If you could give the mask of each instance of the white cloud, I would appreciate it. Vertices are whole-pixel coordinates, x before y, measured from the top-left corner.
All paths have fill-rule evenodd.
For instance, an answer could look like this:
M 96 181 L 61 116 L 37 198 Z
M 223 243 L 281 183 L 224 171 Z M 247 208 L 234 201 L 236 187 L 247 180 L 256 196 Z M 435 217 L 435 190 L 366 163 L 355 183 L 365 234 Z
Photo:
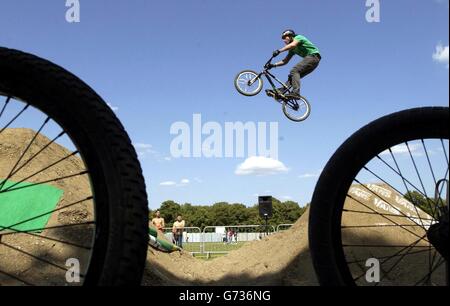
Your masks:
M 252 195 L 253 197 L 266 196 L 270 194 L 271 194 L 272 191 L 270 190 L 264 190 L 262 194 L 258 193 L 255 193 Z
M 434 54 L 432 56 L 433 60 L 440 63 L 446 64 L 448 70 L 449 66 L 449 46 L 443 46 L 441 43 L 436 46 L 436 50 Z
M 292 197 L 290 196 L 284 195 L 286 196 L 282 196 L 280 197 L 284 200 L 292 200 Z
M 409 144 L 409 149 L 408 151 L 408 146 L 405 145 L 407 144 L 401 144 L 391 148 L 392 153 L 395 154 L 399 155 L 402 154 L 409 154 L 410 150 L 411 152 L 411 154 L 416 156 L 420 156 L 423 155 L 419 152 L 418 151 L 420 147 L 420 145 L 418 144 Z M 389 149 L 385 151 L 384 151 L 379 155 L 390 155 Z
M 236 168 L 235 173 L 237 175 L 256 175 L 260 176 L 265 175 L 272 175 L 276 174 L 285 173 L 289 171 L 289 170 L 281 161 L 270 158 L 259 156 L 254 156 L 248 158 L 241 164 Z
M 162 182 L 161 181 L 160 186 L 175 186 L 176 184 L 176 182 L 170 181 L 164 181 L 166 182 Z
M 113 104 L 107 103 L 108 106 L 115 112 L 116 112 L 120 109 L 118 107 L 111 105 Z
M 318 178 L 323 170 L 322 168 L 321 170 L 320 170 L 315 173 L 307 173 L 299 175 L 298 177 L 302 179 L 314 178 Z
M 191 182 L 190 181 L 189 179 L 183 179 L 179 182 L 181 183 L 178 183 L 174 181 L 167 181 L 160 183 L 160 186 L 171 187 L 182 187 L 187 185 Z
M 134 148 L 141 149 L 147 150 L 152 149 L 152 145 L 143 143 L 137 143 L 134 146 L 136 147 Z
M 300 177 L 298 178 L 315 178 L 319 176 L 319 174 L 311 173 L 306 173 L 298 176 Z
M 153 155 L 157 154 L 157 151 L 154 150 L 152 145 L 143 143 L 135 143 L 137 144 L 133 144 L 137 152 L 138 156 L 143 157 L 149 155 Z

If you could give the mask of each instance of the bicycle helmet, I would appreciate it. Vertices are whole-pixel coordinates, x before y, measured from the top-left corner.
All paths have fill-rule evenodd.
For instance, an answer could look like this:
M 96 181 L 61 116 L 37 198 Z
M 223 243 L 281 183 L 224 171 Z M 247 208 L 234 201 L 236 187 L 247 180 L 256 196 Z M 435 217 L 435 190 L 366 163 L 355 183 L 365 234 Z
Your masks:
M 294 37 L 296 36 L 295 31 L 291 29 L 286 29 L 288 30 L 283 31 L 282 36 L 281 36 L 283 40 L 286 36 L 290 36 Z

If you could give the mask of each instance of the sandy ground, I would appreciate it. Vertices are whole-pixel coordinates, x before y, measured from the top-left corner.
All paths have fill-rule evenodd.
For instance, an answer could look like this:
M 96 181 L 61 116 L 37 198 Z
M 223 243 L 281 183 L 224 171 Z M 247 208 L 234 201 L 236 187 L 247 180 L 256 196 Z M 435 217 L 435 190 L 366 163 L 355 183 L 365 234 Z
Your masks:
M 318 285 L 317 280 L 313 269 L 308 246 L 308 210 L 290 229 L 267 237 L 262 240 L 247 243 L 239 249 L 224 256 L 208 261 L 197 259 L 185 252 L 164 253 L 149 247 L 147 261 L 142 285 L 149 286 L 174 285 Z M 87 265 L 89 252 L 78 245 L 89 246 L 92 238 L 92 228 L 86 225 L 82 228 L 48 229 L 38 236 L 26 234 L 2 235 L 0 246 L 0 285 L 20 285 L 28 283 L 43 285 L 67 285 L 65 278 L 65 263 L 68 258 L 80 258 L 82 269 Z M 384 195 L 383 200 L 393 203 L 396 209 L 386 207 L 380 199 L 364 188 L 356 187 L 350 190 L 351 197 L 346 201 L 345 208 L 350 211 L 343 214 L 343 224 L 349 227 L 343 231 L 343 243 L 350 245 L 364 244 L 381 245 L 410 245 L 425 234 L 424 230 L 409 220 L 404 215 L 427 218 L 425 213 L 412 210 L 409 204 L 386 186 L 370 185 L 370 189 Z M 70 151 L 57 144 L 52 144 L 10 180 L 17 181 L 27 178 L 27 182 L 38 182 L 77 173 L 85 169 L 80 157 L 74 156 L 35 176 L 28 178 L 32 174 L 52 163 L 70 154 Z M 9 129 L 0 134 L 0 178 L 6 177 L 35 134 L 31 129 Z M 393 257 L 401 264 L 394 264 L 394 260 L 382 266 L 383 272 L 389 271 L 391 279 L 387 277 L 387 284 L 409 284 L 414 275 L 420 275 L 427 266 L 428 253 L 418 253 L 418 255 Z M 69 204 L 82 200 L 92 194 L 87 176 L 77 176 L 73 178 L 49 183 L 65 192 L 57 207 L 61 208 Z M 85 201 L 70 207 L 53 213 L 47 226 L 66 225 L 94 220 L 92 201 Z M 357 275 L 365 272 L 364 258 L 381 258 L 394 253 L 400 249 L 372 247 L 361 248 L 349 247 L 346 251 L 347 260 L 356 262 L 351 265 L 352 272 Z M 23 161 L 34 155 L 50 141 L 47 137 L 39 135 L 25 155 Z M 433 282 L 442 281 L 443 273 L 439 271 Z M 397 216 L 387 218 L 373 212 L 393 214 Z M 406 225 L 404 230 L 390 226 L 396 223 Z M 382 225 L 378 227 L 359 227 L 373 224 Z M 78 246 L 68 245 L 61 241 L 70 241 Z M 425 242 L 419 241 L 417 246 L 423 246 Z M 50 261 L 55 265 L 49 265 L 46 261 Z
M 430 252 L 422 252 L 428 244 L 419 239 L 425 235 L 425 231 L 418 225 L 431 217 L 422 211 L 418 210 L 392 189 L 384 185 L 367 185 L 365 186 L 353 186 L 348 193 L 353 197 L 348 197 L 344 207 L 348 211 L 343 214 L 343 244 L 350 246 L 345 248 L 345 254 L 354 278 L 358 277 L 358 285 L 370 285 L 364 277 L 368 269 L 365 264 L 367 259 L 372 258 L 380 259 L 383 285 L 413 285 L 427 273 Z M 313 269 L 309 251 L 307 231 L 309 211 L 304 214 L 289 230 L 274 234 L 260 241 L 249 242 L 241 248 L 226 255 L 209 261 L 197 259 L 184 252 L 176 252 L 168 254 L 149 249 L 146 271 L 144 276 L 143 285 L 217 285 L 221 286 L 256 285 L 265 285 L 282 286 L 286 285 L 303 286 L 319 285 Z M 444 265 L 435 271 L 429 284 L 443 284 L 445 277 Z M 414 248 L 395 247 L 414 245 Z M 416 218 L 415 222 L 409 221 L 411 217 Z M 408 251 L 415 254 L 403 255 Z M 385 206 L 385 201 L 393 205 Z M 435 261 L 439 260 L 440 256 L 436 256 Z M 402 225 L 403 229 L 399 229 L 398 225 Z
M 266 237 L 259 241 L 248 242 L 243 247 L 224 256 L 208 261 L 194 258 L 190 254 L 182 252 L 176 252 L 169 254 L 160 252 L 150 248 L 148 252 L 148 260 L 143 282 L 143 285 L 316 285 L 317 283 L 313 270 L 308 248 L 307 225 L 308 213 L 305 213 L 295 225 L 288 230 Z
M 66 285 L 66 262 L 68 258 L 79 258 L 81 271 L 83 273 L 87 264 L 90 251 L 79 247 L 82 246 L 91 247 L 93 228 L 91 224 L 82 226 L 57 229 L 48 229 L 38 235 L 26 234 L 2 235 L 0 247 L 0 284 L 5 285 L 37 284 L 44 285 Z M 32 177 L 31 175 L 71 154 L 70 151 L 57 144 L 53 143 L 40 154 L 13 176 L 9 180 L 18 182 L 24 179 L 28 182 L 35 183 L 76 174 L 85 169 L 84 165 L 80 158 L 73 156 Z M 8 129 L 0 133 L 0 179 L 6 178 L 35 135 L 34 131 L 27 129 Z M 64 191 L 62 198 L 56 207 L 59 209 L 80 201 L 92 195 L 88 177 L 85 175 L 47 183 Z M 53 213 L 52 213 L 47 227 L 51 227 L 82 223 L 94 220 L 92 201 L 84 201 Z M 39 135 L 27 151 L 19 164 L 22 165 L 50 142 L 47 137 Z M 70 245 L 61 242 L 70 242 L 78 246 Z M 2 203 L 2 205 L 13 205 L 13 203 Z M 48 265 L 49 261 L 55 265 Z

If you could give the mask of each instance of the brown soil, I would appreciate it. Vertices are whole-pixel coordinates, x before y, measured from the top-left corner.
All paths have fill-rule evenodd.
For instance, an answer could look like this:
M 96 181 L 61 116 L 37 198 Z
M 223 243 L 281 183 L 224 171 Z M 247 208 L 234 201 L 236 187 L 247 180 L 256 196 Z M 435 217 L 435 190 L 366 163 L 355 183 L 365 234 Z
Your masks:
M 91 246 L 93 227 L 89 225 L 56 229 L 48 229 L 37 236 L 27 234 L 1 235 L 0 255 L 0 284 L 7 285 L 19 285 L 25 283 L 45 285 L 66 285 L 65 271 L 67 258 L 77 258 L 80 262 L 81 274 L 85 270 L 88 257 L 90 251 L 63 243 L 57 241 L 68 241 L 83 246 Z M 10 179 L 16 183 L 26 178 L 26 182 L 35 183 L 76 174 L 84 170 L 84 165 L 79 157 L 73 156 L 33 177 L 28 177 L 72 153 L 54 142 Z M 6 178 L 36 133 L 29 129 L 8 129 L 0 133 L 0 180 Z M 58 209 L 91 196 L 91 190 L 88 177 L 84 175 L 47 183 L 64 191 L 62 198 L 57 205 Z M 47 227 L 75 224 L 94 220 L 92 201 L 84 201 L 65 209 L 59 210 L 51 215 Z M 22 165 L 50 142 L 47 137 L 39 135 L 27 151 L 20 164 Z M 49 265 L 45 261 L 50 261 L 61 268 Z M 7 274 L 17 277 L 18 279 L 10 278 Z
M 317 279 L 313 269 L 309 250 L 307 232 L 309 211 L 308 211 L 288 230 L 267 237 L 260 241 L 249 242 L 239 249 L 219 258 L 208 261 L 197 259 L 185 252 L 163 253 L 150 248 L 143 283 L 145 285 L 213 285 L 226 286 L 253 285 L 258 286 L 263 285 L 317 285 Z M 348 212 L 343 214 L 343 226 L 350 226 L 343 231 L 343 243 L 350 245 L 380 245 L 385 246 L 410 245 L 425 235 L 425 231 L 404 216 L 420 217 L 424 219 L 431 218 L 427 214 L 414 208 L 393 190 L 383 185 L 367 185 L 371 188 L 353 186 L 351 190 L 354 199 L 347 198 L 344 209 L 368 212 L 372 214 Z M 398 256 L 389 262 L 383 263 L 383 257 L 401 252 L 402 248 L 366 247 L 348 247 L 345 252 L 347 261 L 363 260 L 350 265 L 354 276 L 365 275 L 367 268 L 364 262 L 370 258 L 380 258 L 382 272 L 389 271 L 389 276 L 382 280 L 384 285 L 412 285 L 427 273 L 428 265 L 428 252 L 405 256 Z M 445 277 L 443 265 L 434 275 L 431 281 L 433 284 L 442 283 Z M 396 208 L 383 206 L 381 200 L 385 200 Z M 398 226 L 390 227 L 397 224 L 405 225 L 405 230 L 399 230 Z M 358 285 L 368 285 L 363 276 Z M 351 228 L 355 226 L 365 226 L 368 225 L 380 225 L 380 227 L 363 227 Z M 425 246 L 425 241 L 419 241 L 416 246 Z M 397 215 L 393 217 L 380 216 L 387 213 Z M 380 196 L 369 193 L 370 189 Z M 424 249 L 411 249 L 415 251 Z M 398 261 L 398 265 L 393 264 Z M 417 223 L 421 222 L 418 218 Z
M 239 249 L 230 253 L 226 256 L 207 261 L 195 258 L 186 252 L 165 253 L 149 248 L 146 268 L 142 284 L 151 286 L 166 285 L 317 285 L 317 281 L 312 265 L 308 245 L 308 210 L 290 229 L 267 237 L 260 241 L 249 242 Z M 86 227 L 81 229 L 69 228 L 57 230 L 46 230 L 38 237 L 25 234 L 1 235 L 0 254 L 0 284 L 13 285 L 28 283 L 37 283 L 41 285 L 66 285 L 64 270 L 49 265 L 26 254 L 28 253 L 52 262 L 64 268 L 67 258 L 79 258 L 85 270 L 89 252 L 85 250 L 56 241 L 43 238 L 48 237 L 58 240 L 66 240 L 83 245 L 89 244 L 92 237 L 92 228 Z M 410 226 L 404 231 L 387 226 L 388 227 L 347 229 L 343 236 L 343 241 L 348 244 L 365 243 L 391 245 L 410 244 L 425 234 L 422 230 Z M 6 177 L 17 160 L 35 134 L 32 130 L 22 129 L 9 129 L 0 133 L 0 178 Z M 395 223 L 414 225 L 407 219 L 403 218 L 401 214 L 409 214 L 417 217 L 392 189 L 385 200 L 396 205 L 401 213 L 397 216 L 387 219 L 376 214 L 344 213 L 344 225 L 355 226 L 371 224 L 391 225 Z M 57 208 L 82 200 L 91 195 L 88 176 L 77 176 L 73 178 L 49 183 L 65 192 Z M 92 202 L 86 201 L 69 208 L 53 213 L 48 226 L 58 226 L 94 220 Z M 19 181 L 67 155 L 72 153 L 58 144 L 53 144 L 10 180 Z M 80 157 L 74 156 L 27 180 L 27 182 L 38 182 L 77 173 L 85 169 Z M 352 189 L 355 200 L 350 199 L 345 203 L 347 209 L 371 212 L 386 212 L 378 199 L 365 190 Z M 422 272 L 419 267 L 426 266 L 427 253 L 400 259 L 403 263 L 418 267 L 413 271 L 401 269 L 394 270 L 396 284 L 407 283 L 411 276 Z M 362 250 L 350 248 L 346 253 L 347 259 L 362 258 L 380 258 L 387 254 L 385 249 L 373 247 Z M 42 148 L 50 141 L 45 136 L 39 135 L 33 145 L 25 156 L 24 161 Z M 352 266 L 352 271 L 356 274 L 366 271 L 363 261 Z M 420 217 L 427 217 L 425 213 L 419 212 Z M 15 275 L 20 281 L 7 275 Z M 377 185 L 372 185 L 372 189 L 377 189 Z M 14 246 L 14 250 L 6 245 Z
M 147 266 L 143 282 L 144 285 L 313 285 L 317 284 L 307 245 L 307 225 L 308 213 L 305 213 L 295 225 L 288 230 L 267 237 L 262 240 L 249 242 L 239 249 L 225 256 L 208 261 L 197 259 L 185 252 L 163 253 L 149 248 Z

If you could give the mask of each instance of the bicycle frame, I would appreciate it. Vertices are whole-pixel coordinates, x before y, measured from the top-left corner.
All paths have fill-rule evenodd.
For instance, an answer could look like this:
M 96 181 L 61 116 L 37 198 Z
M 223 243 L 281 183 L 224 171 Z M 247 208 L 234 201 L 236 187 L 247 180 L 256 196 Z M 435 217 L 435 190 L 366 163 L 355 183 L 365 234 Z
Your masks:
M 275 80 L 286 89 L 288 90 L 291 88 L 288 86 L 271 73 L 269 72 L 270 68 L 268 68 L 269 64 L 270 64 L 274 57 L 271 57 L 268 61 L 264 66 L 264 70 L 254 79 L 250 81 L 249 80 L 249 85 L 251 85 L 262 76 L 264 75 L 268 81 L 271 85 L 274 90 L 278 89 L 273 81 L 273 79 Z
M 293 87 L 290 79 L 286 84 L 269 71 L 276 66 L 270 64 L 275 57 L 271 57 L 264 66 L 264 69 L 259 73 L 252 70 L 244 70 L 237 74 L 234 80 L 234 86 L 239 93 L 245 96 L 256 96 L 263 90 L 264 84 L 264 80 L 263 75 L 267 79 L 272 89 L 266 89 L 265 92 L 267 96 L 273 98 L 276 102 L 281 104 L 284 114 L 291 120 L 297 122 L 303 121 L 308 118 L 311 110 L 311 106 L 307 99 L 292 92 Z M 291 110 L 295 112 L 294 114 Z
M 274 75 L 268 70 L 270 70 L 269 66 L 271 63 L 274 57 L 271 57 L 264 66 L 264 70 L 260 73 L 254 79 L 249 81 L 248 84 L 250 86 L 264 75 L 272 87 L 272 89 L 276 92 L 277 88 L 273 80 L 274 80 L 280 84 L 281 86 L 287 90 L 290 90 L 291 86 L 289 86 L 280 80 Z M 298 102 L 294 100 L 290 100 L 285 98 L 286 97 L 282 97 L 282 99 L 290 108 L 295 109 L 293 110 L 298 109 Z M 274 99 L 277 101 L 281 103 L 278 99 Z

